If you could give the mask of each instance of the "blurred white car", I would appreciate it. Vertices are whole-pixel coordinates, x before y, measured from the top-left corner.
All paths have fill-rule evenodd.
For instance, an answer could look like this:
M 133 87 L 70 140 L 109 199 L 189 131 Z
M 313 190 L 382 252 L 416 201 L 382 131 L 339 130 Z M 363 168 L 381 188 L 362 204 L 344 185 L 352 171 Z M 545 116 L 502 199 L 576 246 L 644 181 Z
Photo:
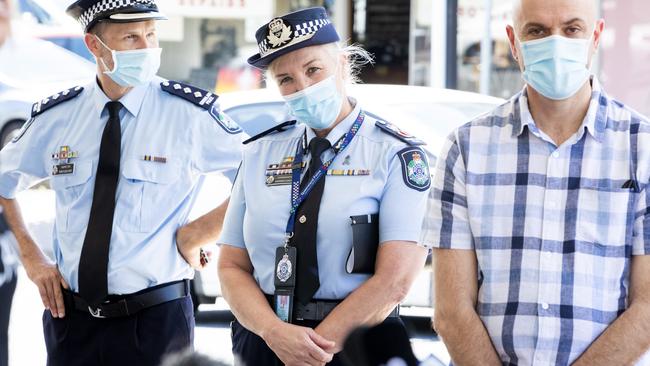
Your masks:
M 95 65 L 87 60 L 52 43 L 31 37 L 13 37 L 7 41 L 0 51 L 0 146 L 4 146 L 18 131 L 31 114 L 31 107 L 35 102 L 67 88 L 86 83 L 95 76 Z
M 393 124 L 427 142 L 426 148 L 431 156 L 432 165 L 444 140 L 453 129 L 477 116 L 493 109 L 505 101 L 501 99 L 460 91 L 411 86 L 393 85 L 359 84 L 349 87 L 349 94 L 358 100 L 364 110 Z M 228 93 L 221 95 L 218 101 L 222 109 L 242 127 L 251 136 L 268 129 L 291 118 L 278 91 L 270 89 Z M 213 302 L 221 294 L 216 268 L 216 252 L 212 259 L 210 266 L 201 272 L 197 272 L 194 282 L 195 304 Z M 408 307 L 433 308 L 432 272 L 428 269 L 422 271 L 403 304 Z M 211 201 L 214 208 L 216 199 L 214 195 L 219 195 L 219 199 L 225 198 L 230 190 L 229 183 L 226 179 L 208 178 L 211 193 L 207 193 L 205 189 L 200 194 L 213 194 L 196 200 L 199 202 Z M 430 316 L 431 312 L 425 309 L 424 316 Z M 201 211 L 206 212 L 205 206 Z

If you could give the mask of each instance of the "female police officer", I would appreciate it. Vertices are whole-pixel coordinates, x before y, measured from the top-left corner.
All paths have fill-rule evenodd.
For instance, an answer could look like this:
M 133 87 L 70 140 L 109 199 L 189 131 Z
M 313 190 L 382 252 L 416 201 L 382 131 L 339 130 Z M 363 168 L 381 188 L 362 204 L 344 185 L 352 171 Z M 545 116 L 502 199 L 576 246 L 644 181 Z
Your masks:
M 309 365 L 340 364 L 336 353 L 341 349 L 345 336 L 356 326 L 398 320 L 398 307 L 424 263 L 427 250 L 417 245 L 430 181 L 426 155 L 418 146 L 419 141 L 364 112 L 354 99 L 348 97 L 344 86 L 355 59 L 336 45 L 339 38 L 323 8 L 310 8 L 273 19 L 256 32 L 260 53 L 248 59 L 251 65 L 268 70 L 297 121 L 286 122 L 247 141 L 242 164 L 235 183 L 220 240 L 219 272 L 223 293 L 237 319 L 233 324 L 233 352 L 248 365 L 272 365 L 277 363 Z

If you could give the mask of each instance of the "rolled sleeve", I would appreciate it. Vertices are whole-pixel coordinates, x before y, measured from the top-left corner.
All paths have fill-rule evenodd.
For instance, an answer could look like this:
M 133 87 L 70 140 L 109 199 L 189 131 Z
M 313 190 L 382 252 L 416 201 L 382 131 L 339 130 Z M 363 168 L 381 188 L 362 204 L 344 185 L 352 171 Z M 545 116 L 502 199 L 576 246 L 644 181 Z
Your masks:
M 454 133 L 445 143 L 437 160 L 432 186 L 428 199 L 426 214 L 423 224 L 421 242 L 426 247 L 446 249 L 474 249 L 469 220 L 466 195 L 465 178 L 466 168 Z

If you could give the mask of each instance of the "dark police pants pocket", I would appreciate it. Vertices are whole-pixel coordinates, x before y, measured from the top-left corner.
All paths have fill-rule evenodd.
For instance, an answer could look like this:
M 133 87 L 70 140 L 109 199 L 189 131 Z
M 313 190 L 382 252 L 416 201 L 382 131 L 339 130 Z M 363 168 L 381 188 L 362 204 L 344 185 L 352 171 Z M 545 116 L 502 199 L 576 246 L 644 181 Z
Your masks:
M 42 318 L 43 323 L 44 335 L 47 350 L 49 352 L 60 344 L 64 342 L 67 336 L 68 331 L 69 327 L 69 316 L 62 318 L 53 318 L 49 310 L 44 310 Z

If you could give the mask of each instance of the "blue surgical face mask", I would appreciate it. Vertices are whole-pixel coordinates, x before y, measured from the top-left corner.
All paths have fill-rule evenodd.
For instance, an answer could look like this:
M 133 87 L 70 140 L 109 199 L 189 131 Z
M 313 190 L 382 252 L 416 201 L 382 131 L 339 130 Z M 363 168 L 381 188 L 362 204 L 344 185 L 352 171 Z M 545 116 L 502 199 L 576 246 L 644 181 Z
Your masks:
M 520 42 L 522 55 L 525 68 L 523 74 L 524 80 L 539 93 L 552 100 L 565 100 L 576 94 L 590 77 L 589 55 L 591 39 L 573 39 L 555 35 L 541 39 L 524 42 Z
M 108 75 L 111 79 L 121 86 L 126 87 L 142 85 L 151 81 L 157 73 L 160 66 L 161 48 L 151 48 L 123 51 L 117 51 L 110 49 L 102 40 L 97 37 L 100 43 L 111 52 L 113 63 L 113 69 L 110 70 L 102 58 L 100 60 L 106 70 L 104 74 Z
M 284 97 L 285 100 L 295 118 L 309 127 L 315 130 L 322 130 L 331 127 L 335 121 L 341 110 L 343 102 L 343 98 L 337 87 L 334 75 L 325 79 L 302 90 Z

